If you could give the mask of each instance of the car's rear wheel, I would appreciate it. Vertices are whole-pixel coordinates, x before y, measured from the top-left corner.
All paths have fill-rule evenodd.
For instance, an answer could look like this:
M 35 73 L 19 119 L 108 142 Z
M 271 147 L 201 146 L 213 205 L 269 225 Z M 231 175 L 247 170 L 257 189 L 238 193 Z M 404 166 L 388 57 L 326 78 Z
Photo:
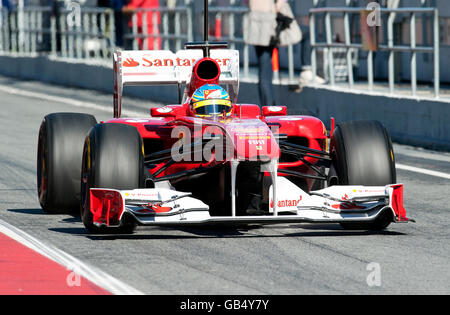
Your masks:
M 46 116 L 43 120 L 40 127 L 38 143 L 37 166 L 37 186 L 39 201 L 42 208 L 46 213 L 67 213 L 77 211 L 79 207 L 80 197 L 79 175 L 82 162 L 83 143 L 87 134 L 92 127 L 96 125 L 96 120 L 92 115 L 73 113 L 54 113 Z
M 330 150 L 333 160 L 333 166 L 337 173 L 339 185 L 383 186 L 396 183 L 396 176 L 395 159 L 391 139 L 386 129 L 378 121 L 356 121 L 341 123 L 335 130 L 332 136 Z M 375 222 L 358 224 L 354 223 L 349 223 L 341 224 L 345 229 L 368 230 L 382 230 L 388 227 L 392 220 L 392 214 L 387 212 L 380 215 Z
M 91 188 L 102 188 L 122 190 L 131 190 L 140 188 L 144 188 L 144 157 L 142 139 L 136 128 L 132 126 L 119 124 L 98 124 L 90 133 L 86 139 L 84 147 L 81 180 L 81 192 L 82 196 L 81 205 L 81 215 L 83 223 L 88 230 L 93 233 L 109 232 L 116 233 L 132 233 L 136 226 L 134 220 L 129 220 L 125 217 L 120 228 L 111 228 L 107 230 L 97 227 L 93 222 L 93 216 L 90 210 L 90 196 L 89 192 Z

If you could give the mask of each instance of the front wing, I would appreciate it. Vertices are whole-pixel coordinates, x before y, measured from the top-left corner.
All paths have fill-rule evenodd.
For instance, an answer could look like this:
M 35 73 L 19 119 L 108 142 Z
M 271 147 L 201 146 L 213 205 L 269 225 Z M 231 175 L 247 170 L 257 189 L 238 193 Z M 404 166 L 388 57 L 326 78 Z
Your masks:
M 94 188 L 90 190 L 90 210 L 93 215 L 93 222 L 96 226 L 117 227 L 121 225 L 125 216 L 130 216 L 140 225 L 199 225 L 212 223 L 243 224 L 310 223 L 369 223 L 375 221 L 378 217 L 387 213 L 392 214 L 392 222 L 409 222 L 403 204 L 403 184 L 380 187 L 348 186 L 334 186 L 308 194 L 285 178 L 277 177 L 277 197 L 273 201 L 273 193 L 270 194 L 270 211 L 269 215 L 247 216 L 210 216 L 208 205 L 186 193 L 161 188 L 124 191 Z

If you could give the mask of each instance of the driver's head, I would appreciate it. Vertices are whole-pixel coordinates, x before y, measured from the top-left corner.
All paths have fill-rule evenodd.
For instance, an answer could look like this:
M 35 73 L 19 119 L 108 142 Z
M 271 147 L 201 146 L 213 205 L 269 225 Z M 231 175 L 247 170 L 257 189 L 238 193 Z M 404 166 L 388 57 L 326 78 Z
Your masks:
M 195 91 L 192 97 L 191 102 L 192 110 L 194 114 L 198 117 L 206 118 L 221 115 L 230 116 L 232 111 L 232 106 L 228 92 L 224 89 L 218 85 L 206 84 Z

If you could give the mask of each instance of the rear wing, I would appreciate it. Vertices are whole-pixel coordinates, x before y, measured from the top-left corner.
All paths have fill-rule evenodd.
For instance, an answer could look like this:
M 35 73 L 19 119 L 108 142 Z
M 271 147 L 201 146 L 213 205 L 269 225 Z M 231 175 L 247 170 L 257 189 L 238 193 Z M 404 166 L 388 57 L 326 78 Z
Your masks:
M 191 78 L 193 66 L 203 57 L 203 51 L 199 49 L 197 50 L 182 50 L 176 53 L 167 50 L 151 51 L 117 51 L 114 55 L 114 118 L 121 118 L 123 87 L 125 86 L 178 85 L 179 89 L 184 84 L 188 84 Z M 219 83 L 227 86 L 231 95 L 237 100 L 239 81 L 239 51 L 226 49 L 215 49 L 210 52 L 211 58 L 216 60 L 220 67 L 221 73 Z

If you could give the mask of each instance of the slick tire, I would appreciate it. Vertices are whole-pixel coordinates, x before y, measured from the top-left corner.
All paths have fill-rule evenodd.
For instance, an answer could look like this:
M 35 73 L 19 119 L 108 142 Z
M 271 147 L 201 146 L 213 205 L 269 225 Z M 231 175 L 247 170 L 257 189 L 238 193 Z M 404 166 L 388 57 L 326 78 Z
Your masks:
M 99 124 L 92 129 L 85 142 L 83 153 L 83 160 L 81 178 L 81 216 L 84 226 L 92 233 L 111 233 L 115 234 L 119 233 L 128 234 L 133 233 L 137 223 L 126 217 L 123 218 L 121 227 L 117 228 L 100 228 L 93 224 L 93 216 L 90 210 L 90 196 L 89 192 L 91 188 L 105 188 L 121 190 L 132 190 L 144 187 L 144 159 L 142 139 L 136 128 L 132 126 L 119 124 Z
M 92 115 L 73 113 L 55 113 L 46 116 L 42 122 L 39 131 L 37 161 L 37 186 L 39 201 L 42 208 L 46 213 L 54 214 L 59 213 L 70 213 L 78 211 L 80 200 L 80 187 L 79 182 L 82 163 L 83 144 L 86 136 L 91 128 L 97 124 L 96 120 Z
M 340 124 L 335 130 L 331 138 L 330 152 L 333 159 L 333 166 L 337 173 L 339 185 L 383 186 L 396 183 L 396 176 L 395 159 L 391 139 L 386 129 L 378 121 L 354 121 Z M 346 223 L 341 225 L 344 229 L 361 230 L 382 230 L 388 227 L 392 220 L 392 215 L 388 213 L 380 215 L 375 222 L 360 224 Z

